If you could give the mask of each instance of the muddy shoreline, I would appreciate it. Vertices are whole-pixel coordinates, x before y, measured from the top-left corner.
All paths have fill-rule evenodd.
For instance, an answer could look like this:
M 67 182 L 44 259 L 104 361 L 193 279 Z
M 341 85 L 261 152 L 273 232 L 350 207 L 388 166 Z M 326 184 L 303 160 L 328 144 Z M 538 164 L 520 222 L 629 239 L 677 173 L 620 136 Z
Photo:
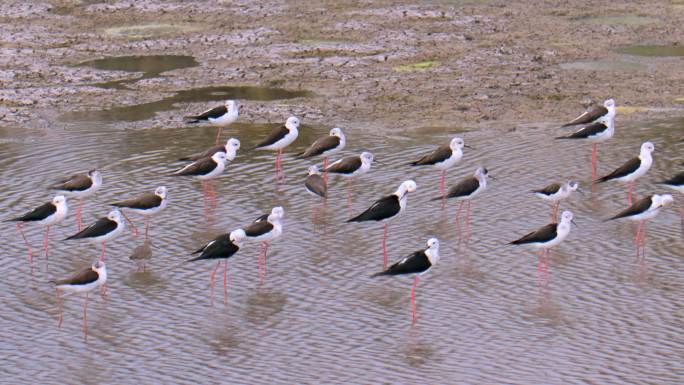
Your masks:
M 62 115 L 81 110 L 94 110 L 153 102 L 173 95 L 176 91 L 215 86 L 262 86 L 311 91 L 317 96 L 273 101 L 242 101 L 241 119 L 257 122 L 278 122 L 289 114 L 301 115 L 308 124 L 339 125 L 353 129 L 401 129 L 477 127 L 507 128 L 519 123 L 560 121 L 577 113 L 586 103 L 614 96 L 622 110 L 617 119 L 644 120 L 659 116 L 684 116 L 684 59 L 680 57 L 640 57 L 617 53 L 618 48 L 636 44 L 678 44 L 683 34 L 684 5 L 683 1 L 629 2 L 547 2 L 542 5 L 491 1 L 431 1 L 422 3 L 378 1 L 255 2 L 249 1 L 188 2 L 172 1 L 104 1 L 30 1 L 30 5 L 13 0 L 0 5 L 2 28 L 0 71 L 0 119 L 1 126 L 45 130 L 59 126 Z M 128 90 L 100 88 L 97 83 L 140 77 L 139 73 L 97 70 L 75 64 L 106 56 L 176 54 L 193 56 L 201 65 L 172 71 L 127 84 Z M 155 117 L 135 123 L 134 128 L 183 126 L 181 116 L 205 107 L 207 102 L 174 104 L 175 109 L 158 113 Z M 599 71 L 560 65 L 580 61 L 608 61 Z M 632 66 L 611 68 L 612 61 L 632 63 Z

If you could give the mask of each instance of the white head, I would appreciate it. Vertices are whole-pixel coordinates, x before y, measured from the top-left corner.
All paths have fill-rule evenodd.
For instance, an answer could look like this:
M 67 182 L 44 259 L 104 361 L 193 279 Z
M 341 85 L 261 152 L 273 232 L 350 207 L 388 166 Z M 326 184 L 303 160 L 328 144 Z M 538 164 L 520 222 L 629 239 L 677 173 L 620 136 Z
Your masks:
M 215 153 L 214 153 L 211 158 L 217 163 L 225 163 L 225 162 L 227 158 L 227 154 L 224 152 L 220 151 Z
M 640 151 L 641 155 L 649 154 L 653 152 L 655 148 L 653 143 L 649 141 L 642 143 Z
M 106 266 L 104 262 L 99 260 L 96 260 L 92 265 L 91 267 L 93 271 L 98 272 L 96 273 L 101 274 L 106 271 Z
M 164 186 L 158 186 L 155 191 L 155 195 L 159 196 L 160 198 L 165 199 L 167 194 L 167 188 Z
M 329 133 L 330 136 L 335 136 L 341 138 L 345 137 L 344 136 L 344 135 L 341 128 L 337 127 L 333 128 L 332 128 Z
M 450 144 L 450 148 L 454 151 L 462 149 L 465 145 L 464 141 L 462 138 L 458 137 L 454 137 L 451 141 Z
M 229 138 L 225 146 L 226 154 L 226 158 L 230 161 L 234 160 L 236 156 L 237 150 L 239 150 L 240 146 L 240 142 L 238 139 L 234 138 Z
M 300 125 L 300 121 L 297 117 L 293 116 L 292 116 L 287 119 L 286 124 L 285 124 L 287 128 L 292 129 L 298 129 L 299 125 Z
M 65 196 L 61 195 L 56 195 L 58 196 L 53 197 L 52 201 L 53 205 L 54 205 L 59 208 L 61 206 L 66 205 L 66 200 Z
M 308 175 L 312 175 L 319 174 L 319 170 L 317 166 L 315 165 L 313 165 L 308 168 Z
M 669 205 L 672 204 L 674 200 L 672 195 L 670 194 L 665 194 L 659 195 L 655 194 L 653 198 L 657 201 L 656 202 L 659 206 L 660 207 L 664 207 Z
M 371 152 L 362 152 L 360 157 L 363 164 L 369 164 L 369 165 L 373 162 L 374 156 Z
M 412 192 L 416 190 L 417 186 L 414 180 L 408 180 L 403 182 L 402 183 L 397 190 L 397 194 L 401 197 L 403 197 L 405 193 Z
M 488 170 L 484 167 L 481 166 L 477 168 L 473 175 L 477 178 L 480 179 L 486 179 L 486 178 L 488 175 Z
M 610 112 L 610 110 L 615 108 L 615 100 L 611 98 L 604 101 L 604 107 L 608 109 Z
M 281 206 L 277 206 L 272 209 L 272 210 L 267 220 L 271 222 L 276 221 L 282 219 L 284 215 L 284 210 Z
M 561 218 L 561 223 L 563 223 L 567 224 L 573 221 L 573 218 L 574 216 L 572 212 L 568 210 L 567 210 L 563 212 Z
M 231 242 L 239 246 L 246 237 L 246 232 L 242 229 L 236 229 L 231 232 L 229 236 Z
M 238 110 L 237 109 L 237 102 L 234 100 L 226 100 L 225 103 L 225 107 L 230 111 Z
M 110 211 L 107 216 L 108 219 L 110 220 L 118 223 L 121 224 L 121 214 L 119 210 L 115 209 L 115 210 Z
M 427 242 L 427 247 L 426 254 L 427 254 L 431 264 L 434 266 L 439 260 L 440 259 L 439 250 L 439 242 L 437 238 L 430 238 Z
M 95 185 L 100 185 L 102 182 L 102 178 L 101 173 L 97 170 L 90 170 L 88 173 L 89 176 Z

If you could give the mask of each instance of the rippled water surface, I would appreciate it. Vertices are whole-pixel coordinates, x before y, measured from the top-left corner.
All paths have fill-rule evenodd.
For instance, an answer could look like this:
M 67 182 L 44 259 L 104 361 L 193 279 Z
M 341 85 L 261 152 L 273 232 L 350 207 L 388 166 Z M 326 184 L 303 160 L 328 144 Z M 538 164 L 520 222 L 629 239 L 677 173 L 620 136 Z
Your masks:
M 216 130 L 201 125 L 177 129 L 122 130 L 96 124 L 57 125 L 45 133 L 19 128 L 0 130 L 2 220 L 18 214 L 52 197 L 46 186 L 60 176 L 96 167 L 103 171 L 104 187 L 85 205 L 84 218 L 87 223 L 108 212 L 107 203 L 167 185 L 170 202 L 168 208 L 154 219 L 152 256 L 146 272 L 138 272 L 129 257 L 143 241 L 128 232 L 108 246 L 109 297 L 92 294 L 88 312 L 90 335 L 86 345 L 81 329 L 83 297 L 74 295 L 65 299 L 65 324 L 59 329 L 53 288 L 47 281 L 88 265 L 100 250 L 89 243 L 68 243 L 60 240 L 76 230 L 73 216 L 51 231 L 50 269 L 46 272 L 42 255 L 35 257 L 32 276 L 21 239 L 11 223 L 1 224 L 0 311 L 1 379 L 10 383 L 143 383 L 244 383 L 248 384 L 343 383 L 504 383 L 527 384 L 645 383 L 676 384 L 682 382 L 682 312 L 684 256 L 677 208 L 667 208 L 649 227 L 645 265 L 635 261 L 631 223 L 601 221 L 626 206 L 625 186 L 613 183 L 588 187 L 590 146 L 551 140 L 563 131 L 549 124 L 511 126 L 511 130 L 466 130 L 460 127 L 391 132 L 349 128 L 347 154 L 373 150 L 378 161 L 370 173 L 355 182 L 352 213 L 358 213 L 376 199 L 393 191 L 407 176 L 417 180 L 418 190 L 409 196 L 407 212 L 390 226 L 389 255 L 393 261 L 423 246 L 430 235 L 442 241 L 442 261 L 421 280 L 417 293 L 419 324 L 410 326 L 410 278 L 372 279 L 370 274 L 382 268 L 380 224 L 347 224 L 346 184 L 332 176 L 327 205 L 303 192 L 303 181 L 308 162 L 291 156 L 331 128 L 305 125 L 302 134 L 285 158 L 285 182 L 275 185 L 272 154 L 249 150 L 272 126 L 241 123 L 223 132 L 241 139 L 243 149 L 216 184 L 217 208 L 209 219 L 204 217 L 201 185 L 196 180 L 164 176 L 181 165 L 175 159 L 211 145 Z M 276 204 L 285 206 L 284 237 L 271 245 L 266 283 L 259 285 L 256 260 L 258 245 L 245 246 L 230 262 L 228 304 L 224 305 L 219 281 L 215 306 L 209 303 L 210 262 L 181 263 L 214 234 L 244 225 Z M 449 185 L 484 164 L 497 179 L 473 203 L 473 234 L 469 247 L 458 246 L 454 221 L 455 205 L 450 201 L 444 211 L 431 199 L 438 194 L 438 171 L 409 168 L 406 163 L 459 132 L 475 150 L 466 149 L 464 161 L 448 172 Z M 677 172 L 682 159 L 684 120 L 633 125 L 628 115 L 618 115 L 616 138 L 599 148 L 599 172 L 606 173 L 637 153 L 641 142 L 648 139 L 656 142 L 655 165 L 638 184 L 638 194 L 665 191 L 654 183 Z M 563 207 L 573 209 L 578 226 L 552 255 L 549 285 L 538 286 L 535 251 L 504 244 L 548 222 L 551 209 L 528 191 L 568 177 L 580 180 L 587 193 L 575 196 Z M 29 239 L 39 253 L 41 230 L 27 225 Z

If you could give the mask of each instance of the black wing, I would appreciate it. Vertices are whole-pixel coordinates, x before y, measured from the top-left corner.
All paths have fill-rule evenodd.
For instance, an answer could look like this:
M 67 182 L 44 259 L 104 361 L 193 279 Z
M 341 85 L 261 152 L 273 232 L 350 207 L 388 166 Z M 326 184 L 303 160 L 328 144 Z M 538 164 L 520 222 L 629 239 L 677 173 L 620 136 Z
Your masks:
M 309 175 L 306 179 L 305 184 L 306 189 L 311 192 L 324 198 L 327 197 L 327 186 L 322 176 L 318 174 Z
M 153 208 L 161 206 L 162 198 L 157 195 L 153 193 L 148 193 L 140 197 L 113 203 L 112 206 L 144 210 Z
M 195 252 L 201 254 L 197 257 L 190 260 L 188 262 L 206 259 L 223 259 L 228 258 L 235 254 L 240 248 L 230 240 L 230 234 L 226 233 L 219 236 Z
M 186 123 L 197 123 L 200 121 L 208 120 L 210 118 L 215 119 L 220 117 L 227 113 L 227 107 L 224 105 L 215 107 L 206 111 L 199 115 L 186 117 L 186 119 L 191 119 Z
M 53 281 L 55 285 L 83 285 L 88 284 L 94 282 L 99 278 L 99 274 L 91 268 L 89 267 L 65 279 Z
M 372 206 L 358 216 L 348 220 L 347 222 L 358 222 L 374 220 L 377 221 L 383 220 L 397 215 L 400 211 L 400 206 L 399 197 L 395 194 L 382 198 L 374 203 Z
M 308 148 L 304 152 L 298 155 L 304 158 L 316 156 L 321 154 L 329 150 L 336 148 L 340 143 L 340 138 L 336 136 L 327 136 L 317 140 Z
M 579 130 L 567 136 L 557 137 L 554 139 L 584 139 L 601 134 L 609 128 L 602 122 L 596 122 L 586 126 Z
M 217 145 L 211 147 L 203 152 L 180 158 L 179 159 L 179 160 L 184 161 L 195 161 L 206 157 L 210 157 L 214 155 L 216 152 L 225 151 L 225 146 L 221 145 Z
M 67 240 L 74 239 L 79 239 L 95 237 L 105 235 L 114 230 L 118 226 L 116 222 L 111 220 L 105 217 L 99 219 L 94 223 L 81 231 L 73 235 L 66 238 Z
M 92 185 L 92 179 L 86 174 L 75 174 L 49 187 L 52 189 L 64 191 L 83 191 L 89 189 Z
M 257 144 L 255 148 L 259 148 L 268 146 L 272 145 L 277 142 L 284 138 L 290 132 L 284 125 L 275 129 L 263 140 Z
M 587 124 L 592 122 L 604 115 L 608 114 L 608 110 L 603 106 L 599 105 L 594 105 L 586 111 L 572 121 L 564 125 L 561 127 L 565 127 L 574 125 Z
M 618 219 L 632 216 L 640 214 L 648 210 L 652 205 L 652 195 L 648 195 L 648 196 L 641 199 L 634 203 L 629 207 L 616 215 L 608 219 L 611 220 Z
M 217 163 L 210 157 L 206 157 L 198 160 L 186 166 L 172 174 L 178 176 L 189 176 L 204 175 L 208 174 L 212 171 L 217 167 Z
M 429 269 L 431 266 L 429 259 L 423 250 L 419 250 L 390 266 L 384 271 L 373 275 L 372 277 L 389 275 L 392 276 L 397 275 L 421 273 Z
M 39 221 L 45 219 L 50 216 L 54 214 L 57 210 L 56 206 L 52 202 L 48 202 L 21 216 L 9 220 L 12 221 L 19 221 L 23 222 L 32 221 Z
M 268 214 L 264 214 L 256 218 L 253 222 L 254 223 L 263 221 L 267 221 L 270 214 L 271 213 L 266 213 Z
M 660 183 L 672 186 L 680 186 L 684 185 L 684 172 L 680 172 L 680 173 L 669 179 L 662 182 Z
M 470 178 L 464 179 L 449 189 L 447 193 L 446 198 L 456 198 L 470 195 L 476 191 L 480 186 L 478 179 L 474 177 L 468 177 Z M 434 200 L 441 199 L 441 197 L 433 199 Z
M 357 170 L 362 166 L 362 162 L 360 156 L 350 156 L 342 159 L 330 165 L 326 170 L 331 173 L 347 174 L 351 174 Z
M 609 174 L 596 180 L 597 183 L 605 182 L 606 181 L 623 177 L 628 175 L 636 171 L 641 165 L 641 161 L 639 157 L 636 157 L 631 159 L 624 164 L 620 167 Z
M 259 222 L 254 222 L 245 228 L 244 229 L 247 237 L 257 237 L 265 234 L 273 230 L 274 226 L 268 221 L 257 221 Z
M 417 161 L 411 163 L 409 164 L 413 166 L 426 165 L 433 165 L 442 162 L 447 159 L 452 155 L 452 149 L 448 146 L 439 146 L 436 150 L 429 154 L 424 156 Z
M 557 183 L 553 183 L 548 185 L 542 189 L 534 190 L 532 190 L 532 192 L 549 196 L 555 194 L 560 190 L 561 186 L 561 184 Z
M 553 240 L 557 235 L 557 224 L 553 223 L 544 226 L 538 230 L 530 233 L 526 235 L 519 239 L 509 243 L 516 245 L 532 243 L 544 243 Z

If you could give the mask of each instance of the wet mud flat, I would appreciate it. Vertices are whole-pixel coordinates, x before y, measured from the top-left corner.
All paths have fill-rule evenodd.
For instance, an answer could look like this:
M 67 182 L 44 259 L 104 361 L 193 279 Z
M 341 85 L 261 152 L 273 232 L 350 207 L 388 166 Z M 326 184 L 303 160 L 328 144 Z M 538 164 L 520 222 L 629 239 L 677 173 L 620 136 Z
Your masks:
M 138 1 L 103 2 L 95 1 L 55 0 L 29 2 L 7 1 L 0 4 L 0 50 L 0 125 L 20 123 L 27 128 L 46 130 L 55 126 L 55 117 L 76 111 L 101 110 L 156 102 L 173 96 L 177 91 L 211 87 L 275 87 L 296 91 L 315 91 L 317 97 L 271 101 L 257 100 L 247 103 L 240 113 L 246 120 L 262 122 L 280 121 L 289 114 L 300 114 L 307 122 L 377 129 L 470 126 L 509 128 L 512 122 L 551 121 L 574 114 L 584 104 L 611 96 L 631 111 L 639 111 L 628 119 L 647 119 L 655 115 L 682 115 L 682 57 L 640 54 L 629 46 L 680 44 L 675 37 L 683 35 L 684 4 L 680 1 L 630 2 L 558 2 L 539 5 L 492 1 L 364 2 L 218 1 L 214 2 Z M 133 68 L 117 71 L 78 64 L 98 59 L 131 55 L 174 55 L 187 57 L 179 68 L 140 69 Z M 172 103 L 173 108 L 147 117 L 140 127 L 182 126 L 181 115 L 205 107 L 206 99 Z

